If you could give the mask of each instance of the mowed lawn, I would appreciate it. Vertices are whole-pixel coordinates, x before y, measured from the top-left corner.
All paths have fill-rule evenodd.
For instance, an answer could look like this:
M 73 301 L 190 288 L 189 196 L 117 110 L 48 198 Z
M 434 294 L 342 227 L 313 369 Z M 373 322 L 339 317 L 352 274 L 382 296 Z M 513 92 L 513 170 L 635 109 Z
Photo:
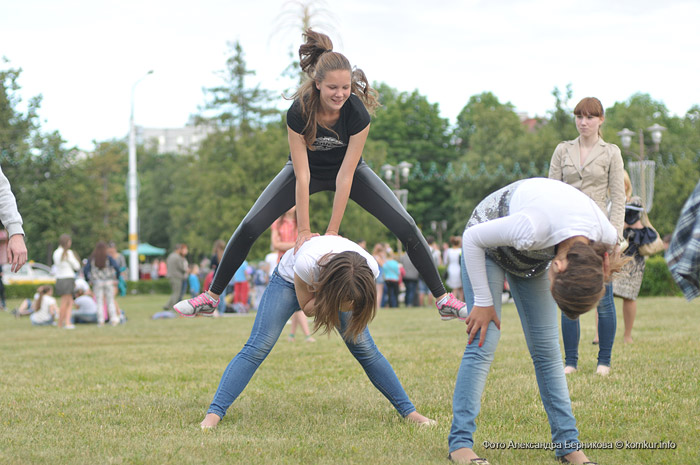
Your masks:
M 216 430 L 203 433 L 198 426 L 213 396 L 224 368 L 247 340 L 254 316 L 160 320 L 149 319 L 160 309 L 167 296 L 130 296 L 119 300 L 128 317 L 128 324 L 118 327 L 79 326 L 73 331 L 31 326 L 28 318 L 16 319 L 8 312 L 0 312 L 0 464 L 445 464 L 455 378 L 466 341 L 463 322 L 442 322 L 434 309 L 382 309 L 370 328 L 377 345 L 393 366 L 419 412 L 439 421 L 438 427 L 421 428 L 405 423 L 381 394 L 371 384 L 338 336 L 317 336 L 317 343 L 287 342 L 288 326 L 282 338 Z M 689 303 L 680 298 L 640 298 L 633 345 L 623 345 L 621 303 L 618 299 L 618 329 L 611 376 L 603 379 L 595 374 L 597 347 L 592 345 L 593 315 L 583 316 L 579 372 L 569 377 L 569 387 L 582 442 L 614 449 L 590 450 L 588 456 L 602 464 L 697 464 L 700 439 L 700 300 Z M 549 443 L 551 436 L 514 305 L 505 305 L 500 344 L 486 386 L 474 450 L 494 464 L 555 464 L 552 451 L 514 448 L 514 443 L 536 447 Z M 648 450 L 659 441 L 674 449 Z M 483 442 L 500 443 L 499 449 L 486 449 Z

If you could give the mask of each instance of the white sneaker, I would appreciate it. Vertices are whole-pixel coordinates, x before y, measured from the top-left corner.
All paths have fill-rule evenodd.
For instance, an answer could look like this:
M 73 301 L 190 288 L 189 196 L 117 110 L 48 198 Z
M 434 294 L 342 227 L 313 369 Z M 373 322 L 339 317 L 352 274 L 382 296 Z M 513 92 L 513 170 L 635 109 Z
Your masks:
M 209 316 L 211 316 L 217 308 L 219 301 L 211 297 L 207 292 L 205 292 L 191 299 L 181 301 L 174 305 L 174 308 L 180 315 L 190 317 L 195 316 L 198 314 Z

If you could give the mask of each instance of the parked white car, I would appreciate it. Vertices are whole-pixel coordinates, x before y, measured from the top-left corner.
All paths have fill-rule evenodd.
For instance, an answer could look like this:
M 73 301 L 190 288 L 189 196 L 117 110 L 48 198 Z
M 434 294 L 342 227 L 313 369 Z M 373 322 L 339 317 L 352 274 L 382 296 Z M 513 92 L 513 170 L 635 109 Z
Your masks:
M 11 270 L 11 264 L 6 264 L 2 266 L 2 281 L 4 285 L 19 284 L 34 284 L 38 285 L 45 284 L 53 284 L 56 282 L 56 278 L 52 273 L 51 268 L 40 263 L 31 262 L 27 262 L 18 272 L 14 273 Z

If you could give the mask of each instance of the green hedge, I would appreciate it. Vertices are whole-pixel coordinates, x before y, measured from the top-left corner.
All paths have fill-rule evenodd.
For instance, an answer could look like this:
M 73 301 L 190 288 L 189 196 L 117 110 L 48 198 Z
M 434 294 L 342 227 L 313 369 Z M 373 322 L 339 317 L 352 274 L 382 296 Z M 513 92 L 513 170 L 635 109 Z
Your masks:
M 35 284 L 14 284 L 10 285 L 5 285 L 5 294 L 7 299 L 28 298 L 32 298 L 36 292 L 39 285 Z
M 163 278 L 156 280 L 144 280 L 136 282 L 131 281 L 127 282 L 127 294 L 170 294 L 170 285 L 168 279 Z M 35 284 L 14 284 L 5 286 L 6 299 L 26 298 L 32 298 L 39 286 Z
M 682 295 L 680 289 L 673 279 L 662 254 L 658 254 L 647 259 L 644 275 L 640 292 L 640 296 L 678 296 Z
M 166 278 L 155 280 L 143 280 L 135 282 L 131 281 L 127 281 L 127 294 L 170 294 L 171 290 L 169 280 Z

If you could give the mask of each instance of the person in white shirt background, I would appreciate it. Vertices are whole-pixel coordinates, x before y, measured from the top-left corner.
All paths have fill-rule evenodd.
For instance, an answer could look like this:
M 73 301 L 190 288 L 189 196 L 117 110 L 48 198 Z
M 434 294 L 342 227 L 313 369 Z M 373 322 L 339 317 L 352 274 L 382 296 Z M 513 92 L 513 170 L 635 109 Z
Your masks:
M 73 296 L 76 272 L 80 270 L 81 266 L 80 261 L 75 253 L 71 250 L 72 240 L 68 234 L 64 234 L 59 237 L 59 247 L 53 252 L 53 262 L 55 269 L 56 280 L 55 289 L 55 295 L 60 296 L 59 315 L 57 325 L 66 329 L 74 329 L 74 325 L 71 321 L 71 316 L 72 308 L 74 303 Z
M 56 300 L 53 296 L 53 287 L 50 285 L 43 285 L 38 288 L 33 305 L 35 311 L 30 314 L 30 320 L 33 325 L 42 326 L 52 325 L 57 311 Z
M 453 421 L 449 439 L 450 458 L 457 463 L 488 463 L 473 451 L 475 424 L 486 379 L 500 335 L 501 295 L 506 277 L 509 283 L 535 369 L 540 395 L 551 426 L 553 443 L 562 445 L 554 451 L 557 459 L 569 463 L 590 463 L 582 450 L 577 449 L 578 436 L 562 362 L 559 342 L 558 305 L 567 317 L 573 319 L 595 307 L 604 293 L 612 272 L 618 271 L 625 262 L 617 246 L 617 231 L 593 200 L 575 188 L 562 182 L 543 178 L 535 178 L 515 182 L 490 195 L 479 203 L 467 224 L 463 237 L 462 277 L 468 313 L 459 316 L 466 319 L 468 340 L 458 373 L 453 401 Z

